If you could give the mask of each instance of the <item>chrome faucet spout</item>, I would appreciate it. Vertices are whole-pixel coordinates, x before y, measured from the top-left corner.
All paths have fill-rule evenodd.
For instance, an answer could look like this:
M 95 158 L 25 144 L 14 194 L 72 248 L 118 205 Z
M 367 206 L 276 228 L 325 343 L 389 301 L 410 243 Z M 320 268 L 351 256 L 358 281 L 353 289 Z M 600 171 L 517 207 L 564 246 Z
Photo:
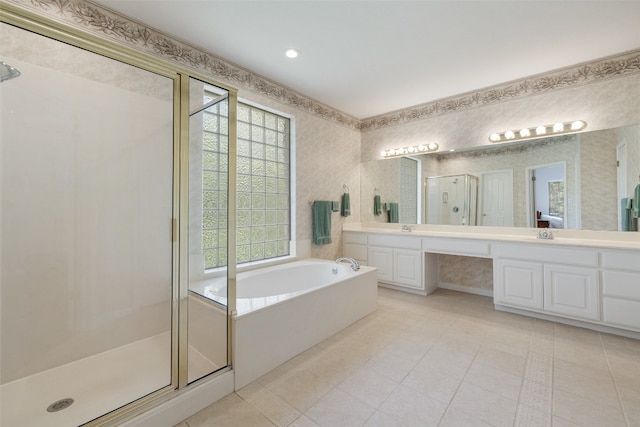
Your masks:
M 344 261 L 346 261 L 350 263 L 351 264 L 351 268 L 354 272 L 355 271 L 359 270 L 360 267 L 358 263 L 355 259 L 347 257 L 341 257 L 336 260 L 336 263 L 340 263 Z

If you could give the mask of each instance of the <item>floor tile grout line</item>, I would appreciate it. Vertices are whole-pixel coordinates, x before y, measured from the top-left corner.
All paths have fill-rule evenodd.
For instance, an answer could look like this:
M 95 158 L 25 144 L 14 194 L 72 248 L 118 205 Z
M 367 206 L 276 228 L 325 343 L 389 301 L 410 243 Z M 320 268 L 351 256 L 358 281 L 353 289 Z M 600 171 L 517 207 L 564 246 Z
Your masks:
M 534 337 L 533 331 L 535 330 L 535 318 L 533 324 L 533 329 L 529 341 L 529 345 L 526 358 L 524 371 L 522 377 L 521 375 L 520 389 L 516 406 L 516 413 L 514 418 L 513 425 L 515 427 L 520 424 L 519 419 L 521 412 L 521 407 L 524 406 L 521 402 L 525 384 L 527 371 L 529 366 L 529 362 L 531 358 L 532 348 Z
M 631 423 L 628 416 L 624 406 L 618 384 L 612 371 L 608 353 L 601 333 L 598 334 L 600 341 L 605 357 L 609 373 L 615 389 L 618 400 L 618 404 L 619 406 L 627 427 L 631 427 Z
M 440 425 L 448 412 L 451 406 L 451 405 L 463 384 L 464 380 L 472 366 L 479 352 L 479 346 L 475 352 L 474 356 L 465 372 L 460 381 L 448 404 L 443 414 L 438 423 Z M 472 416 L 474 414 L 468 414 Z

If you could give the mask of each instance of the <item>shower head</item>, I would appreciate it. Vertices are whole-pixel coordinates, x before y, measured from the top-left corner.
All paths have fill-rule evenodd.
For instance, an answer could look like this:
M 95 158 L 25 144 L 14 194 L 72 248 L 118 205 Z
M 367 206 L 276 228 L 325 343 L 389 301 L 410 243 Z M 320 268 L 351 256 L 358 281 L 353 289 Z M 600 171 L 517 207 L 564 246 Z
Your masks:
M 21 74 L 18 70 L 2 61 L 0 61 L 0 82 L 3 82 L 10 79 L 15 78 L 21 75 Z

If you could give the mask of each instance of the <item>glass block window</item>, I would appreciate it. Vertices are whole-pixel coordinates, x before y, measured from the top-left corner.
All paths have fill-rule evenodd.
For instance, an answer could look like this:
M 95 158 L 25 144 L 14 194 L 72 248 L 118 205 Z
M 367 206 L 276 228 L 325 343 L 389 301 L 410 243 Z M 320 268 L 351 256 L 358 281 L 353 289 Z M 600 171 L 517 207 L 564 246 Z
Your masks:
M 203 119 L 202 188 L 203 192 L 202 203 L 203 216 L 202 220 L 202 237 L 205 268 L 227 266 L 227 223 L 228 207 L 227 198 L 228 176 L 229 171 L 228 166 L 228 101 L 226 100 L 206 109 L 203 113 Z M 218 96 L 210 93 L 206 93 L 205 102 Z
M 289 255 L 290 225 L 290 119 L 248 104 L 238 103 L 237 182 L 237 256 L 238 264 Z M 213 141 L 228 140 L 227 111 L 222 108 L 218 111 L 206 111 L 210 116 L 204 123 L 205 140 L 203 169 L 204 191 L 203 214 L 203 249 L 205 257 L 205 269 L 226 265 L 226 256 L 222 259 L 222 241 L 226 246 L 226 180 L 228 165 L 221 162 L 222 157 L 226 160 L 228 151 L 217 151 L 215 144 L 208 146 L 207 137 Z M 221 202 L 224 196 L 224 211 L 222 203 L 207 204 L 208 200 L 215 198 Z M 217 187 L 215 194 L 207 194 L 214 191 L 211 187 Z M 218 146 L 222 149 L 228 149 L 228 145 Z
M 564 217 L 564 208 L 565 188 L 564 181 L 560 180 L 556 181 L 548 181 L 549 199 L 549 216 Z

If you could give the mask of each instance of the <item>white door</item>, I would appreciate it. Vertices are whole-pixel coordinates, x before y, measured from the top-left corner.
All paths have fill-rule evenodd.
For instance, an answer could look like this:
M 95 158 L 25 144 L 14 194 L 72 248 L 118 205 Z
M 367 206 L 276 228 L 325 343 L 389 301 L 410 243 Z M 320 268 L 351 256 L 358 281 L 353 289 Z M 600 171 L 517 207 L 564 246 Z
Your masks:
M 513 170 L 502 171 L 489 172 L 481 174 L 481 205 L 482 207 L 480 225 L 491 226 L 502 226 L 511 227 L 514 225 L 513 212 Z
M 626 166 L 627 150 L 626 142 L 622 142 L 616 147 L 617 169 L 617 184 L 618 206 L 618 230 L 621 231 L 622 227 L 621 199 L 628 197 L 627 188 L 627 170 Z

